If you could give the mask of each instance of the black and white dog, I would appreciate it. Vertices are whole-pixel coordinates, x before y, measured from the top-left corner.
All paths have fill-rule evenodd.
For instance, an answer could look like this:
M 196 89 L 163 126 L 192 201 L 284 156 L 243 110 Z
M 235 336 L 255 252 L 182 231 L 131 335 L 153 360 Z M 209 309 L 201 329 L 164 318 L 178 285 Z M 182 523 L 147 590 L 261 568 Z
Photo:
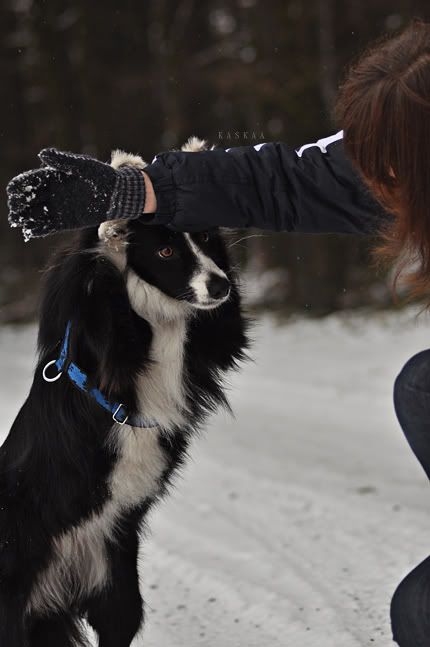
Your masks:
M 178 233 L 137 220 L 109 222 L 81 233 L 69 250 L 58 255 L 48 272 L 39 328 L 39 359 L 30 393 L 0 451 L 0 647 L 77 647 L 86 644 L 82 622 L 85 617 L 98 635 L 100 647 L 128 647 L 143 622 L 143 603 L 139 590 L 137 566 L 139 531 L 149 509 L 166 491 L 173 474 L 183 464 L 191 437 L 209 412 L 227 403 L 222 387 L 223 374 L 237 365 L 247 345 L 246 326 L 241 310 L 238 285 L 219 231 L 194 234 Z M 113 166 L 132 163 L 144 167 L 141 159 L 118 152 L 113 159 Z

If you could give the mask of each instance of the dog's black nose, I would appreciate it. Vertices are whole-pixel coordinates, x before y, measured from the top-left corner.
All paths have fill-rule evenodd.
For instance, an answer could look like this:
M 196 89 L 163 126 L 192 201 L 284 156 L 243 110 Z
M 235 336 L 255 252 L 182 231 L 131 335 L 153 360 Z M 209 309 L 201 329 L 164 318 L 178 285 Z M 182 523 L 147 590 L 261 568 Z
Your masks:
M 230 289 L 230 285 L 229 281 L 225 278 L 214 274 L 209 279 L 207 287 L 208 292 L 211 298 L 217 300 L 225 298 L 229 293 Z

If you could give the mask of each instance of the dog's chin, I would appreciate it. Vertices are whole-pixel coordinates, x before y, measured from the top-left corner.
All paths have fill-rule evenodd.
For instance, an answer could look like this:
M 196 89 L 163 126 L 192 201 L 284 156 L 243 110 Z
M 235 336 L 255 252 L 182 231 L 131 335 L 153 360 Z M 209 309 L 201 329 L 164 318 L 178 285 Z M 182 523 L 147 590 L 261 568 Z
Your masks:
M 229 300 L 229 294 L 221 299 L 212 299 L 204 302 L 200 301 L 188 301 L 188 305 L 192 308 L 196 310 L 213 310 L 219 307 Z

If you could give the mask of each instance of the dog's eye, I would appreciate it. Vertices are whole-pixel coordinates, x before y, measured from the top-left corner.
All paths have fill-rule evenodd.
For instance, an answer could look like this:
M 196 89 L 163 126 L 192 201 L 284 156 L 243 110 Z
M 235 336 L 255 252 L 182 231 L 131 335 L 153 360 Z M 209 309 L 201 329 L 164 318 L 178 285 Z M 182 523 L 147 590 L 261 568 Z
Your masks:
M 205 242 L 205 243 L 209 241 L 209 233 L 207 232 L 203 232 L 201 235 L 203 242 Z
M 158 255 L 163 258 L 169 258 L 173 256 L 174 252 L 174 251 L 172 247 L 165 247 L 158 250 Z

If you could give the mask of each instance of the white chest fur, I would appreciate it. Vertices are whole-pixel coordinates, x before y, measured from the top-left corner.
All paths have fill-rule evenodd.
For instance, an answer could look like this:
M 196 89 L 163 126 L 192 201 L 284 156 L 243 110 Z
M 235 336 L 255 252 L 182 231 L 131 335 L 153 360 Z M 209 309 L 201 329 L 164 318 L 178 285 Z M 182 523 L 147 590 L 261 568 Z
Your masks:
M 186 402 L 184 371 L 184 354 L 187 332 L 187 322 L 190 312 L 186 304 L 168 297 L 149 284 L 143 281 L 130 271 L 127 278 L 127 288 L 131 304 L 136 313 L 144 317 L 150 324 L 153 335 L 150 351 L 150 363 L 139 378 L 137 386 L 140 409 L 140 413 L 146 417 L 155 420 L 160 428 L 167 432 L 175 426 L 179 426 L 185 422 Z
M 150 353 L 150 363 L 147 368 L 139 378 L 137 387 L 140 411 L 144 416 L 156 421 L 160 427 L 167 431 L 172 428 L 183 424 L 186 407 L 183 368 L 183 359 L 186 334 L 186 324 L 184 320 L 176 320 L 161 323 L 153 326 L 153 338 Z

